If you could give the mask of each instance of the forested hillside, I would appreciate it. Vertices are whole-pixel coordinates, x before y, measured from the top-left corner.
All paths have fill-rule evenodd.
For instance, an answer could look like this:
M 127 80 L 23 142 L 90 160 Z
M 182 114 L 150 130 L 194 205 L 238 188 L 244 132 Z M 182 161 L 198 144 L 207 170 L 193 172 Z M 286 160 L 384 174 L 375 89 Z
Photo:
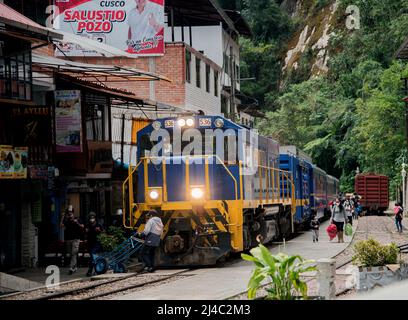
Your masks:
M 408 1 L 404 0 L 287 0 L 283 1 L 267 0 L 254 0 L 232 1 L 224 0 L 223 5 L 232 6 L 241 10 L 252 27 L 254 34 L 253 40 L 242 39 L 242 77 L 256 77 L 257 81 L 243 83 L 243 93 L 257 97 L 267 117 L 258 123 L 258 130 L 279 140 L 281 144 L 294 144 L 308 152 L 317 164 L 329 173 L 340 178 L 343 191 L 353 191 L 354 175 L 358 166 L 361 172 L 373 172 L 386 174 L 392 178 L 394 187 L 399 183 L 401 164 L 407 157 L 404 132 L 405 128 L 404 94 L 401 76 L 408 76 L 408 65 L 392 58 L 394 53 L 408 35 Z M 346 29 L 347 5 L 356 5 L 360 10 L 360 28 L 355 30 Z

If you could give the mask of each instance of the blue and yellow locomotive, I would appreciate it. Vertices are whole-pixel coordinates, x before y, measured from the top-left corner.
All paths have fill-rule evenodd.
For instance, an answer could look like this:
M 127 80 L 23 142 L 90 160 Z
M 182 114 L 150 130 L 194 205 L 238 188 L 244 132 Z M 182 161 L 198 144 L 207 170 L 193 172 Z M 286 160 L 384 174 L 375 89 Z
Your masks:
M 280 154 L 279 143 L 272 139 L 258 135 L 253 131 L 220 116 L 186 116 L 188 117 L 158 119 L 138 132 L 137 165 L 129 168 L 129 175 L 123 185 L 124 203 L 124 223 L 127 228 L 142 230 L 146 221 L 146 214 L 152 209 L 159 211 L 164 225 L 161 247 L 156 256 L 157 265 L 174 266 L 212 265 L 234 252 L 241 252 L 260 243 L 267 243 L 282 237 L 287 237 L 294 232 L 296 227 L 307 224 L 312 213 L 325 213 L 328 209 L 328 203 L 337 193 L 338 181 L 312 164 L 311 159 L 286 152 Z
M 172 266 L 212 265 L 233 252 L 239 252 L 254 246 L 259 242 L 266 243 L 283 236 L 287 236 L 293 232 L 295 192 L 291 172 L 279 169 L 279 144 L 271 139 L 257 135 L 252 131 L 222 117 L 214 116 L 194 116 L 190 117 L 158 119 L 137 133 L 138 148 L 137 153 L 138 165 L 129 168 L 129 176 L 123 185 L 124 201 L 124 223 L 126 227 L 142 230 L 146 220 L 146 213 L 153 208 L 160 212 L 165 226 L 160 249 L 156 256 L 158 265 Z M 191 146 L 194 139 L 201 139 L 201 143 Z

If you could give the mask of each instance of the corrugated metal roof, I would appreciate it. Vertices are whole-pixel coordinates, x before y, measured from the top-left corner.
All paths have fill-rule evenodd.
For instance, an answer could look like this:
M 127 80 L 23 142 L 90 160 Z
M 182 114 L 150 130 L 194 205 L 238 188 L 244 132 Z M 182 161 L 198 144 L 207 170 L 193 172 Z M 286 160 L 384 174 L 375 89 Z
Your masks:
M 34 35 L 44 37 L 44 36 L 48 37 L 52 37 L 56 39 L 61 39 L 64 37 L 51 29 L 44 27 L 28 18 L 15 10 L 0 2 L 0 22 L 18 29 L 29 32 Z M 0 31 L 5 32 L 5 29 Z

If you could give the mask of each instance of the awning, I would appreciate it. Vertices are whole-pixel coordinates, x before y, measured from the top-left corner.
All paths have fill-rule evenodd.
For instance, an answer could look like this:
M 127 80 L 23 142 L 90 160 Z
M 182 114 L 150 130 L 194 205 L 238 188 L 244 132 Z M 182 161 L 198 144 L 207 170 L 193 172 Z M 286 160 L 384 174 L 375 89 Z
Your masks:
M 3 23 L 5 26 L 0 27 L 0 33 L 4 33 L 13 36 L 23 36 L 29 39 L 34 40 L 40 40 L 47 41 L 51 38 L 58 39 L 62 39 L 62 35 L 59 34 L 52 29 L 46 28 L 35 22 L 13 9 L 2 3 L 0 3 L 0 23 Z
M 408 59 L 408 36 L 400 47 L 395 54 L 395 58 L 400 59 Z
M 83 49 L 97 52 L 98 53 L 107 58 L 112 57 L 124 57 L 135 58 L 135 55 L 130 54 L 125 51 L 103 43 L 97 41 L 92 39 L 86 38 L 86 41 L 84 41 L 84 37 L 58 30 L 51 29 L 47 28 L 53 31 L 58 34 L 61 38 L 61 40 L 56 38 L 51 40 L 58 46 L 61 46 L 61 43 L 68 43 L 78 45 Z
M 248 23 L 239 11 L 229 10 L 224 10 L 230 19 L 231 19 L 240 35 L 248 37 L 252 37 L 253 35 L 250 27 Z
M 147 119 L 148 117 L 145 112 L 159 112 L 182 113 L 195 113 L 190 111 L 163 103 L 142 98 L 131 92 L 126 91 L 122 89 L 112 87 L 107 85 L 68 76 L 61 76 L 62 80 L 69 82 L 81 88 L 96 92 L 108 96 L 112 107 L 132 110 L 137 110 L 144 114 Z
M 167 78 L 157 74 L 133 68 L 110 65 L 90 64 L 66 60 L 48 56 L 44 56 L 33 53 L 32 58 L 33 66 L 33 70 L 43 74 L 38 77 L 48 78 L 53 77 L 54 73 L 85 79 L 104 83 L 109 82 L 149 81 L 161 80 L 163 81 L 172 82 Z
M 171 14 L 173 11 L 173 18 L 174 26 L 198 26 L 213 25 L 216 23 L 222 23 L 224 26 L 233 31 L 238 35 L 238 33 L 233 22 L 219 4 L 217 0 L 166 0 L 165 5 L 165 11 L 171 18 Z M 171 25 L 170 21 L 168 25 Z

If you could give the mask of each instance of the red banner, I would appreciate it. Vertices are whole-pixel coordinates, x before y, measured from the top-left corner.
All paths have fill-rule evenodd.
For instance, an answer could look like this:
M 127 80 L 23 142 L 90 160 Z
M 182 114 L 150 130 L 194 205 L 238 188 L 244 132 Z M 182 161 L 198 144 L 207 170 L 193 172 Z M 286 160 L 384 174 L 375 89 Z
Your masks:
M 98 41 L 113 46 L 136 56 L 151 56 L 164 54 L 164 0 L 54 0 L 59 9 L 58 15 L 54 21 L 54 28 Z M 78 45 L 63 44 L 60 47 L 64 55 L 73 56 L 98 56 L 98 53 L 84 50 Z

